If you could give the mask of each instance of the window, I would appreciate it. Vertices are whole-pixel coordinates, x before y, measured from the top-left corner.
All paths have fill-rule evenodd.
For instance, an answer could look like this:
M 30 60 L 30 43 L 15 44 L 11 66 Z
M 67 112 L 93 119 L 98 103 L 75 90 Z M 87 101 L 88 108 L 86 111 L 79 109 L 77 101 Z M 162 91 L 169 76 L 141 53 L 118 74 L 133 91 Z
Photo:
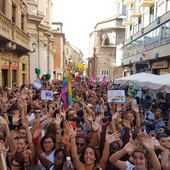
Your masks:
M 0 0 L 0 10 L 4 15 L 5 13 L 5 0 Z
M 148 10 L 144 13 L 143 17 L 144 15 L 144 19 L 143 23 L 144 27 L 148 26 L 150 21 L 149 20 L 150 15 L 149 14 L 149 10 Z
M 15 23 L 16 23 L 16 6 L 12 5 L 12 22 Z
M 170 0 L 167 0 L 167 4 L 166 7 L 167 7 L 166 11 L 168 12 L 170 9 Z
M 150 22 L 151 24 L 154 20 L 154 7 L 151 7 L 150 10 Z
M 104 42 L 104 45 L 109 45 L 110 43 L 110 41 L 108 37 L 107 37 Z
M 104 75 L 108 75 L 109 71 L 107 70 L 103 70 L 101 71 L 102 77 Z
M 26 71 L 26 65 L 24 64 L 22 64 L 22 71 Z
M 24 19 L 25 19 L 24 15 L 21 15 L 21 29 L 24 30 Z
M 162 16 L 164 13 L 165 15 L 166 6 L 165 5 L 165 1 L 163 0 L 159 0 L 157 3 L 157 17 Z

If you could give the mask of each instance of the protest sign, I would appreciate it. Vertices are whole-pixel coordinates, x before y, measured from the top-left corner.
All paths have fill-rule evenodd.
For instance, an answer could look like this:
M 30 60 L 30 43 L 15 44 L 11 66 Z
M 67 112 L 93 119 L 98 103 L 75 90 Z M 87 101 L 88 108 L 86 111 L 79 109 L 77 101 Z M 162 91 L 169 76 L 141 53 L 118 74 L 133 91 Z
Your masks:
M 107 92 L 108 98 L 108 102 L 112 102 L 112 99 L 115 99 L 116 102 L 125 102 L 125 91 L 123 90 L 108 90 Z
M 53 91 L 42 90 L 41 93 L 41 99 L 46 100 L 53 100 L 54 99 L 53 96 Z

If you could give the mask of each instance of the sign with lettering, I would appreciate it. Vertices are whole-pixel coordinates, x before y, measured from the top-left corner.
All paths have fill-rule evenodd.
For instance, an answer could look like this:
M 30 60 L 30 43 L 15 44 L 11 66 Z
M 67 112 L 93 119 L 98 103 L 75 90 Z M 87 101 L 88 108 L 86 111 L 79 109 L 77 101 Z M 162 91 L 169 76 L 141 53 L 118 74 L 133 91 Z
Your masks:
M 125 91 L 123 90 L 108 90 L 107 93 L 108 98 L 108 102 L 112 102 L 113 98 L 116 102 L 125 102 Z
M 154 62 L 152 65 L 152 69 L 163 68 L 168 68 L 168 62 L 166 61 L 161 61 L 157 62 Z
M 41 99 L 46 100 L 53 100 L 54 99 L 53 96 L 53 91 L 42 90 L 41 93 Z

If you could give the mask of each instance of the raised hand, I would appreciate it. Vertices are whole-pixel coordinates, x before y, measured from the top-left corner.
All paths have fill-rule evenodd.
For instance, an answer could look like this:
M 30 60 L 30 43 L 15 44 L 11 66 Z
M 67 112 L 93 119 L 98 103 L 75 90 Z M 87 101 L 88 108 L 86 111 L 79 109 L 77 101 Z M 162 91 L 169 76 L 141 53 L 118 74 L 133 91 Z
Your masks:
M 127 153 L 131 153 L 139 146 L 138 141 L 134 140 L 132 140 L 126 144 L 124 148 Z
M 64 131 L 64 133 L 62 138 L 62 142 L 63 144 L 66 148 L 70 148 L 70 143 L 69 139 L 70 141 L 69 130 L 68 132 L 65 128 Z
M 28 117 L 26 116 L 24 116 L 23 120 L 22 118 L 22 123 L 25 128 L 27 128 L 29 125 Z
M 154 143 L 152 139 L 151 139 L 147 133 L 143 132 L 142 132 L 139 134 L 141 138 L 143 144 L 147 150 L 154 150 Z
M 161 149 L 162 147 L 159 141 L 154 137 L 150 138 L 152 139 L 153 143 L 155 149 Z
M 72 123 L 66 123 L 65 127 L 66 131 L 70 137 L 71 138 L 75 138 L 76 136 L 76 130 L 74 130 L 71 124 Z
M 127 115 L 126 115 L 123 120 L 123 126 L 129 129 L 131 129 L 131 126 L 130 121 Z
M 99 129 L 101 122 L 101 116 L 98 116 L 95 121 L 92 121 L 92 130 L 93 132 L 97 132 Z
M 113 114 L 112 119 L 113 120 L 117 119 L 119 116 L 120 115 L 119 112 L 115 112 L 115 114 Z
M 108 130 L 106 133 L 105 139 L 108 144 L 110 144 L 118 140 L 120 140 L 120 139 L 119 136 L 120 138 L 120 133 L 118 132 L 116 132 L 112 134 L 108 134 Z
M 60 112 L 61 115 L 63 119 L 66 119 L 66 112 L 65 111 L 61 109 Z
M 132 103 L 131 108 L 135 113 L 139 113 L 139 106 L 137 104 L 133 104 Z
M 60 125 L 62 121 L 63 118 L 61 114 L 59 113 L 55 115 L 57 116 L 56 117 L 54 121 L 56 125 L 56 126 L 60 127 Z
M 23 153 L 24 162 L 29 164 L 29 162 L 30 158 L 29 160 L 31 153 L 31 151 L 27 149 L 27 151 L 26 149 Z
M 36 139 L 39 137 L 41 137 L 42 129 L 42 124 L 39 124 L 35 129 L 33 134 L 33 138 Z
M 18 124 L 21 117 L 20 113 L 17 109 L 16 113 L 15 111 L 12 117 L 12 124 L 14 125 Z

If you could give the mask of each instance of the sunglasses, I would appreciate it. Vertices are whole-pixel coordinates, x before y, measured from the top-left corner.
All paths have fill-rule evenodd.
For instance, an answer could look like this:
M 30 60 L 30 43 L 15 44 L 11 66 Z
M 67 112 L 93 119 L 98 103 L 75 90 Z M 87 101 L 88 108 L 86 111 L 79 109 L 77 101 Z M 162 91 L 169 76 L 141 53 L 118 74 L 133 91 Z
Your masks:
M 78 146 L 83 147 L 85 146 L 85 143 L 80 143 L 76 142 L 77 147 Z
M 41 111 L 36 111 L 33 113 L 38 114 L 36 113 L 41 113 Z

